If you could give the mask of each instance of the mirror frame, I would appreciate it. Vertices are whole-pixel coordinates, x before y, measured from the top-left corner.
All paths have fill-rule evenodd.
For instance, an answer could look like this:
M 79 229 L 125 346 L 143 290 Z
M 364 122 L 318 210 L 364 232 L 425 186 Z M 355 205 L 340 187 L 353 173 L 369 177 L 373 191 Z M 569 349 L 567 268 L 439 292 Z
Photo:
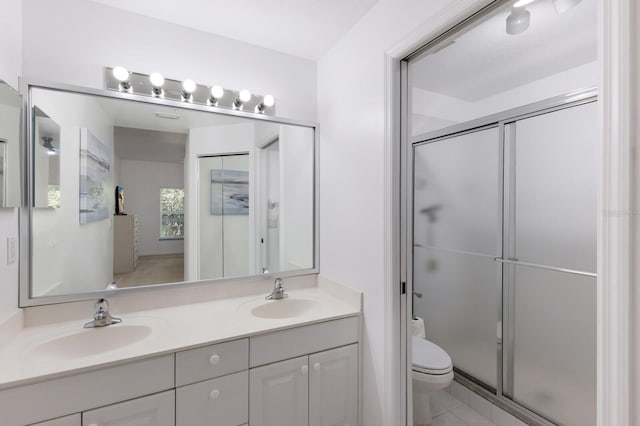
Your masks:
M 22 187 L 23 199 L 19 214 L 20 262 L 19 285 L 19 307 L 26 307 L 97 299 L 103 297 L 118 296 L 142 292 L 245 281 L 257 281 L 315 274 L 319 272 L 319 123 L 284 118 L 171 100 L 144 96 L 134 94 L 32 80 L 23 80 L 21 89 L 24 105 L 23 111 L 25 131 L 21 139 L 22 149 Z M 313 186 L 314 190 L 313 205 L 313 232 L 314 240 L 312 244 L 314 264 L 312 268 L 288 271 L 204 280 L 167 283 L 115 289 L 107 289 L 100 291 L 50 296 L 32 297 L 31 291 L 32 246 L 32 233 L 33 185 L 33 146 L 32 142 L 33 134 L 32 122 L 33 118 L 31 88 L 36 88 L 136 102 L 153 105 L 168 106 L 172 108 L 192 110 L 269 122 L 276 124 L 294 125 L 313 129 L 314 135 Z

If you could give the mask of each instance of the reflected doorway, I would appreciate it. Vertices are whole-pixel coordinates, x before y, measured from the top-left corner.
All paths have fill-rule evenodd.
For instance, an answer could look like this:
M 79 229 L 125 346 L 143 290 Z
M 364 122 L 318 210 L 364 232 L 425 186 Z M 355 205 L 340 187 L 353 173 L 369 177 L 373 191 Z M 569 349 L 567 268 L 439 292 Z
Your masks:
M 208 156 L 199 157 L 198 164 L 199 175 L 198 204 L 199 245 L 198 256 L 198 279 L 212 279 L 226 277 L 250 275 L 250 211 L 249 188 L 249 153 Z

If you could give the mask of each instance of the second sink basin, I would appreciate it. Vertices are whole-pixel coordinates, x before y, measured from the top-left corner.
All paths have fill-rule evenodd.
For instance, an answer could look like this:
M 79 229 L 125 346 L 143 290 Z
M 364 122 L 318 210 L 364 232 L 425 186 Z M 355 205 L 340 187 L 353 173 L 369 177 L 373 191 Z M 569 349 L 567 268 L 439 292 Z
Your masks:
M 35 349 L 41 356 L 51 356 L 63 358 L 77 358 L 95 355 L 105 352 L 115 350 L 140 341 L 148 337 L 152 331 L 151 327 L 144 325 L 133 325 L 120 324 L 104 327 L 89 329 L 80 329 L 76 332 L 52 339 L 37 346 Z
M 296 317 L 308 313 L 320 306 L 317 301 L 305 299 L 297 299 L 287 298 L 287 299 L 267 301 L 251 309 L 251 314 L 257 317 L 261 318 L 276 319 Z

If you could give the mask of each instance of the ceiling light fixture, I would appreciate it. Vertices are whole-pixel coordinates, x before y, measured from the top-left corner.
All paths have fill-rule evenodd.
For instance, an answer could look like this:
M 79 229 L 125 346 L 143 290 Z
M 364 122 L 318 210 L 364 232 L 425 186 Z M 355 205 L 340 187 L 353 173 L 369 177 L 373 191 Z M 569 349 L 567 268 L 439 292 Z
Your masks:
M 111 68 L 106 66 L 104 76 L 105 86 L 108 90 L 150 97 L 159 98 L 164 100 L 238 111 L 245 111 L 251 114 L 275 115 L 276 111 L 275 100 L 272 95 L 253 94 L 247 90 L 234 90 L 215 85 L 203 84 L 190 79 L 178 80 L 163 77 L 160 73 L 155 72 L 150 75 L 127 70 L 123 67 L 119 66 Z
M 260 103 L 256 106 L 255 111 L 258 113 L 264 113 L 265 109 L 269 107 L 271 107 L 275 105 L 275 100 L 273 96 L 271 95 L 265 95 Z
M 197 89 L 197 85 L 194 81 L 190 79 L 187 79 L 183 81 L 182 85 L 183 89 L 182 94 L 182 99 L 185 101 L 192 102 L 193 98 L 193 93 Z
M 513 5 L 513 7 L 517 7 L 516 8 L 525 6 L 535 1 L 536 0 L 517 0 Z
M 558 14 L 562 14 L 571 9 L 580 3 L 583 0 L 552 0 L 555 9 Z
M 520 7 L 517 8 L 513 7 L 510 14 L 506 20 L 506 30 L 507 34 L 511 35 L 515 35 L 520 34 L 527 30 L 530 25 L 530 12 L 524 7 L 520 8 Z
M 128 70 L 121 66 L 116 66 L 112 71 L 114 78 L 119 81 L 119 85 L 121 90 L 126 91 L 131 91 L 131 84 L 129 80 L 130 74 Z
M 241 90 L 233 105 L 235 109 L 242 109 L 245 103 L 250 101 L 251 99 L 251 94 L 248 90 L 244 89 L 242 90 Z
M 164 93 L 162 86 L 164 85 L 165 80 L 163 76 L 161 74 L 157 73 L 152 73 L 149 77 L 149 79 L 153 87 L 152 89 L 152 93 L 153 95 L 158 97 L 162 97 Z
M 211 87 L 210 96 L 208 102 L 210 106 L 218 106 L 219 99 L 223 97 L 224 95 L 224 90 L 221 86 L 217 85 Z
M 52 143 L 54 139 L 53 137 L 46 136 L 42 136 L 42 145 L 46 150 L 47 148 L 47 154 L 50 155 L 55 155 L 57 151 L 56 150 Z

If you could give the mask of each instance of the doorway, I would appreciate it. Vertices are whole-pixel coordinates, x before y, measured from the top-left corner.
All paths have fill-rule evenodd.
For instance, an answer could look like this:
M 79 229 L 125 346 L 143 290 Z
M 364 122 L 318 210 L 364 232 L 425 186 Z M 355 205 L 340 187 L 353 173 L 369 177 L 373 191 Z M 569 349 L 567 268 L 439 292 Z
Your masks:
M 581 1 L 573 10 L 557 11 L 552 1 L 539 1 L 527 6 L 531 26 L 513 34 L 508 26 L 515 9 L 511 3 L 494 8 L 405 59 L 403 93 L 407 195 L 403 217 L 409 217 L 406 241 L 409 289 L 423 294 L 413 313 L 425 318 L 427 338 L 444 348 L 452 357 L 457 382 L 517 417 L 533 424 L 596 424 L 595 410 L 579 409 L 583 406 L 595 407 L 596 335 L 596 240 L 597 141 L 595 87 L 598 83 L 595 2 Z M 560 35 L 564 27 L 582 30 L 579 46 Z M 549 37 L 557 41 L 551 50 L 542 48 Z M 556 368 L 575 375 L 563 379 Z M 576 386 L 586 391 L 574 392 Z

